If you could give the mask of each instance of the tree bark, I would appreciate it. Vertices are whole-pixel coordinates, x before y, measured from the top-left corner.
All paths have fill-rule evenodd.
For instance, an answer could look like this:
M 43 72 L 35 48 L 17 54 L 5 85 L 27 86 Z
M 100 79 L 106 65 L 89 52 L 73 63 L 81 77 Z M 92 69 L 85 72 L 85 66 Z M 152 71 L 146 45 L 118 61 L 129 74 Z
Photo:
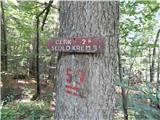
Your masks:
M 159 78 L 160 74 L 160 48 L 158 45 L 158 49 L 157 54 L 158 52 L 157 61 L 157 87 L 156 85 L 157 93 L 156 95 L 158 103 L 157 105 L 157 108 L 160 109 L 160 76 Z M 160 28 L 158 32 L 157 35 L 158 33 L 157 38 L 157 44 L 160 43 L 158 40 L 160 32 Z
M 36 29 L 37 27 L 36 32 L 37 32 L 36 41 L 36 76 L 37 86 L 37 90 L 36 88 L 37 92 L 36 95 L 39 96 L 40 94 L 40 85 L 39 72 L 39 17 L 37 17 L 37 25 Z
M 2 83 L 3 85 L 1 91 L 1 95 L 0 97 L 4 98 L 5 97 L 9 94 L 11 86 L 10 83 L 11 78 L 10 80 L 10 74 L 7 73 L 7 45 L 6 32 L 6 28 L 5 19 L 4 10 L 3 1 L 1 1 L 1 16 L 0 14 L 1 18 L 1 36 L 0 34 L 1 38 L 1 72 L 2 70 L 1 77 Z
M 40 82 L 39 73 L 40 75 L 39 70 L 39 17 L 37 14 L 36 21 L 36 61 L 35 59 L 36 63 L 36 69 L 35 67 L 36 71 L 36 77 L 35 75 L 36 79 L 36 94 L 32 96 L 34 97 L 31 98 L 31 100 L 36 100 L 40 95 L 41 91 L 40 87 L 41 89 L 40 84 Z
M 2 59 L 1 64 L 1 70 L 3 71 L 7 71 L 7 47 L 6 32 L 5 18 L 4 11 L 3 3 L 1 0 L 1 19 L 2 17 L 1 22 L 1 40 L 2 38 L 1 43 L 1 61 Z
M 124 120 L 128 120 L 128 90 L 126 89 L 122 86 L 121 85 L 122 99 L 122 103 L 124 115 Z M 123 82 L 124 84 L 124 80 L 122 75 L 123 75 L 122 69 L 121 56 L 120 51 L 119 38 L 118 40 L 117 48 L 118 52 L 117 50 L 118 54 L 118 66 L 119 70 L 118 68 L 119 72 L 119 78 L 122 84 Z M 132 63 L 131 65 L 133 65 Z
M 29 74 L 28 76 L 31 78 L 35 78 L 36 74 L 36 69 L 35 71 L 36 65 L 36 55 L 35 57 L 36 49 L 36 38 L 34 34 L 32 38 L 31 36 L 31 41 L 29 51 L 31 53 L 31 57 L 29 59 L 29 72 L 28 70 Z
M 158 63 L 157 68 L 157 84 L 156 88 L 157 86 L 156 90 L 157 88 L 157 92 L 156 96 L 158 101 L 157 108 L 159 108 L 160 110 L 160 76 L 159 78 L 160 74 L 160 54 L 159 56 L 160 52 L 160 47 L 158 47 L 158 58 L 157 63 L 158 61 L 157 65 Z
M 155 66 L 156 52 L 156 47 L 158 40 L 160 32 L 160 28 L 157 33 L 156 38 L 154 44 L 154 46 L 152 56 L 152 60 L 150 70 L 150 82 L 153 82 L 154 80 L 154 75 L 155 67 L 153 66 Z
M 57 75 L 57 80 L 56 103 L 56 114 L 55 116 L 56 120 L 73 120 L 77 119 L 82 120 L 112 120 L 113 118 L 115 100 L 114 93 L 114 81 L 116 77 L 117 69 L 117 44 L 118 30 L 119 8 L 119 3 L 115 1 L 105 2 L 99 2 L 87 1 L 83 2 L 69 1 L 60 1 L 60 24 L 59 37 L 63 38 L 74 37 L 92 37 L 96 36 L 105 38 L 105 44 L 106 46 L 105 53 L 101 54 L 71 54 L 63 53 L 60 55 L 57 67 L 58 72 Z M 72 80 L 71 84 L 74 88 L 78 84 L 80 89 L 71 91 L 67 91 L 67 80 Z

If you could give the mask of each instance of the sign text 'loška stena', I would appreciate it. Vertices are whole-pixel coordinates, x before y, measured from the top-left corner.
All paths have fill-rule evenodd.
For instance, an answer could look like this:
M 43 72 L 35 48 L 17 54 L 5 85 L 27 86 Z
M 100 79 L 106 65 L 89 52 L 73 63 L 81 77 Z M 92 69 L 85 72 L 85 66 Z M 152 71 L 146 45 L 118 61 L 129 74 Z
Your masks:
M 61 52 L 79 53 L 103 53 L 105 49 L 105 43 L 104 38 L 100 37 L 76 37 L 72 38 L 54 39 L 48 41 L 47 47 L 52 51 Z

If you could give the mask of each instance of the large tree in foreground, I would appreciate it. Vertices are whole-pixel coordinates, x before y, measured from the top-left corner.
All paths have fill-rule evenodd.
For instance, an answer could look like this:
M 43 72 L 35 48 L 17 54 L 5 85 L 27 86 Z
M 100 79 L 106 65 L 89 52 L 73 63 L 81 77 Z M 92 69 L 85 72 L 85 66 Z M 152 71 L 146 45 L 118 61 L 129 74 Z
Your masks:
M 64 53 L 60 55 L 57 68 L 58 69 L 57 80 L 56 106 L 56 119 L 59 120 L 65 119 L 68 120 L 77 119 L 84 120 L 112 120 L 114 111 L 114 81 L 116 77 L 117 61 L 117 43 L 119 11 L 119 3 L 115 1 L 102 2 L 84 1 L 86 2 L 66 1 L 60 1 L 60 27 L 59 36 L 60 38 L 81 37 L 105 37 L 105 52 L 100 54 L 74 54 Z M 79 83 L 78 81 L 83 81 L 83 85 L 80 85 L 80 90 L 73 89 L 73 91 L 67 91 L 66 88 L 67 80 L 69 80 L 72 79 L 72 84 L 73 86 Z

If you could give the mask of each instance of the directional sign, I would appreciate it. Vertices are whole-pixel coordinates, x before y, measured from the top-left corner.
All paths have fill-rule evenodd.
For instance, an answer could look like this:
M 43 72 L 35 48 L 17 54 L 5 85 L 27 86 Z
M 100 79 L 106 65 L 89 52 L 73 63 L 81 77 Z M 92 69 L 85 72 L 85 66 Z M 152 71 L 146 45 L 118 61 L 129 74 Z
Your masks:
M 62 52 L 79 53 L 103 53 L 105 49 L 105 43 L 104 38 L 98 37 L 77 37 L 73 38 L 69 38 L 59 39 L 55 39 L 49 40 L 47 46 L 51 51 Z

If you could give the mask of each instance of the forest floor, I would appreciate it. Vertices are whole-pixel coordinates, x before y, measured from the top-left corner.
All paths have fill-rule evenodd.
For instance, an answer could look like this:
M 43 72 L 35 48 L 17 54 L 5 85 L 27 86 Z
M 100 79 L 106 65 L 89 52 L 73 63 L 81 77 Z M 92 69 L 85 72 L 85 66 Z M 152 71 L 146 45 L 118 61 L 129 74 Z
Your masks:
M 40 81 L 41 85 L 41 95 L 35 100 L 31 100 L 36 92 L 36 81 L 33 79 L 28 80 L 26 79 L 21 79 L 17 80 L 12 80 L 11 84 L 12 88 L 12 94 L 6 98 L 4 102 L 5 104 L 2 108 L 2 116 L 1 114 L 2 120 L 53 120 L 54 116 L 55 106 L 55 99 L 53 93 L 54 88 L 52 87 L 54 86 L 52 81 L 46 80 L 42 80 Z M 123 112 L 121 107 L 122 105 L 121 91 L 120 87 L 116 87 L 116 103 L 115 120 L 123 120 Z M 134 118 L 130 115 L 134 114 L 132 113 L 134 112 L 129 110 L 130 118 L 131 116 L 130 120 L 134 120 Z M 131 95 L 139 93 L 139 91 L 131 91 L 130 94 Z M 131 102 L 133 102 L 132 99 Z
M 47 80 L 41 80 L 41 95 L 35 100 L 31 100 L 36 92 L 36 81 L 33 79 L 28 80 L 26 79 L 21 79 L 17 80 L 12 80 L 11 84 L 12 88 L 11 94 L 8 96 L 6 98 L 2 103 L 3 104 L 5 103 L 2 108 L 1 115 L 1 120 L 53 120 L 54 113 L 55 109 L 55 100 L 53 97 L 53 84 L 51 81 Z

